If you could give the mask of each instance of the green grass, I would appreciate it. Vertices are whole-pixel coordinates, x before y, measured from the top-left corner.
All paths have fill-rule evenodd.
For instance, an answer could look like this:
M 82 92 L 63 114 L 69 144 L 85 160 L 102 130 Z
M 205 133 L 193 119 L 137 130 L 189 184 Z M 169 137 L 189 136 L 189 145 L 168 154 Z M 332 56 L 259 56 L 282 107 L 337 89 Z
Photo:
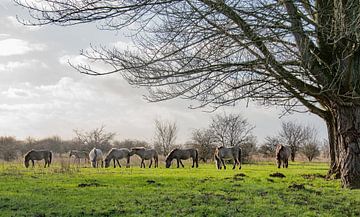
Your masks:
M 328 165 L 320 163 L 302 163 L 290 164 L 289 169 L 277 169 L 273 163 L 253 164 L 245 164 L 241 170 L 232 170 L 230 165 L 227 171 L 216 170 L 214 164 L 202 165 L 197 169 L 193 169 L 188 165 L 183 169 L 170 168 L 141 169 L 136 166 L 129 168 L 115 168 L 102 169 L 67 167 L 55 164 L 50 168 L 43 169 L 39 167 L 26 169 L 20 164 L 0 164 L 0 216 L 149 216 L 304 216 L 360 216 L 360 190 L 341 189 L 339 180 L 326 181 L 321 176 L 327 173 Z M 280 172 L 284 174 L 285 178 L 269 177 L 269 173 Z M 300 188 L 288 188 L 297 184 Z

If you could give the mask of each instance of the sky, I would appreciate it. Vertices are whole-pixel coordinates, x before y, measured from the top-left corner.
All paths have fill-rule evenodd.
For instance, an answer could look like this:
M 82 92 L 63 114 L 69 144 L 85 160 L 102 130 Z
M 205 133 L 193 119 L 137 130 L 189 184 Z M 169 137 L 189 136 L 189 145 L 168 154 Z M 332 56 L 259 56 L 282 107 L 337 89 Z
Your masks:
M 210 113 L 211 108 L 189 109 L 194 102 L 178 99 L 157 103 L 149 103 L 142 97 L 148 93 L 144 89 L 131 86 L 119 75 L 96 77 L 80 74 L 69 66 L 68 62 L 79 63 L 86 63 L 85 59 L 79 55 L 81 49 L 86 49 L 93 45 L 122 46 L 126 48 L 129 42 L 125 32 L 101 31 L 96 28 L 96 24 L 90 24 L 67 27 L 61 27 L 52 25 L 40 27 L 30 27 L 21 25 L 17 21 L 16 16 L 24 17 L 25 11 L 9 0 L 0 0 L 0 121 L 0 136 L 14 136 L 18 139 L 23 139 L 31 137 L 40 139 L 56 135 L 68 140 L 75 136 L 74 130 L 89 131 L 104 126 L 106 131 L 116 133 L 116 140 L 131 139 L 145 140 L 152 143 L 154 136 L 154 119 L 176 122 L 178 127 L 177 143 L 183 143 L 191 139 L 191 133 L 194 129 L 205 128 L 209 125 L 212 116 L 218 113 L 239 113 L 255 126 L 253 133 L 260 145 L 266 136 L 275 136 L 280 130 L 282 121 L 292 121 L 311 126 L 317 129 L 320 141 L 327 136 L 325 122 L 316 116 L 309 113 L 294 114 L 283 117 L 281 108 L 271 107 L 263 107 L 243 102 L 231 107 L 223 107 L 214 112 Z

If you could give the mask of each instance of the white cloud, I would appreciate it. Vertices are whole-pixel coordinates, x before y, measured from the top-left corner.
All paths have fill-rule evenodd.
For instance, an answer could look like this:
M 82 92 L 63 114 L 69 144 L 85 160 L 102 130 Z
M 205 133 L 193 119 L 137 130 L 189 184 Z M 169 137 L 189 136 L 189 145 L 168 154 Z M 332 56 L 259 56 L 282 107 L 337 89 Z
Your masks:
M 6 23 L 6 25 L 10 25 L 11 27 L 15 27 L 15 28 L 20 30 L 23 31 L 35 31 L 40 29 L 42 27 L 38 26 L 33 26 L 25 25 L 19 22 L 15 16 L 7 16 L 4 20 Z
M 9 39 L 0 40 L 0 56 L 6 56 L 21 55 L 34 51 L 42 51 L 46 49 L 46 45 L 44 44 L 29 43 L 29 42 L 24 40 L 12 38 L 7 38 Z
M 7 72 L 11 72 L 15 70 L 22 69 L 24 69 L 36 66 L 36 68 L 48 68 L 48 66 L 44 63 L 34 59 L 29 59 L 31 60 L 15 61 L 10 61 L 4 64 L 1 64 L 0 62 L 0 72 L 2 71 Z
M 26 98 L 39 97 L 39 95 L 30 91 L 25 89 L 17 88 L 10 87 L 8 90 L 2 92 L 2 95 L 9 98 Z

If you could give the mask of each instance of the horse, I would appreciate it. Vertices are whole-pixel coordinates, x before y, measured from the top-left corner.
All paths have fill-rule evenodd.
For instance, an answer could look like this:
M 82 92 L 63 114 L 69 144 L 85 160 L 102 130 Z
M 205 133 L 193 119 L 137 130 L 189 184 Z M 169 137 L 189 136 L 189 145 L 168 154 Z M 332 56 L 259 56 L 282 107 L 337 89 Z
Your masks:
M 25 154 L 25 159 L 24 163 L 26 168 L 30 167 L 29 166 L 29 161 L 31 160 L 33 168 L 34 166 L 34 160 L 38 161 L 44 159 L 45 163 L 44 167 L 45 169 L 47 165 L 49 167 L 51 163 L 52 159 L 52 152 L 48 150 L 30 150 L 29 152 Z
M 107 154 L 105 158 L 105 168 L 109 167 L 110 165 L 111 160 L 113 160 L 114 166 L 115 169 L 116 167 L 116 161 L 118 165 L 121 169 L 121 166 L 119 162 L 120 159 L 126 158 L 127 160 L 127 166 L 125 167 L 130 167 L 130 156 L 132 156 L 132 152 L 129 149 L 125 148 L 116 149 L 118 148 L 112 148 Z
M 101 167 L 103 167 L 103 152 L 99 149 L 94 148 L 90 151 L 89 156 L 89 160 L 91 161 L 91 165 L 95 168 L 99 166 L 99 161 L 101 161 Z
M 172 160 L 175 159 L 177 160 L 177 168 L 179 168 L 179 163 L 184 167 L 183 162 L 182 164 L 181 160 L 186 160 L 190 158 L 192 158 L 193 162 L 192 167 L 193 169 L 196 162 L 196 169 L 198 166 L 198 153 L 197 149 L 192 148 L 188 149 L 179 149 L 175 148 L 177 149 L 173 149 L 168 155 L 165 160 L 166 164 L 166 168 L 169 168 L 171 165 Z
M 220 169 L 222 168 L 221 163 L 224 167 L 224 170 L 226 170 L 226 165 L 224 160 L 233 159 L 234 161 L 233 169 L 235 169 L 235 168 L 237 164 L 239 165 L 239 169 L 241 169 L 241 148 L 238 146 L 236 146 L 229 148 L 223 146 L 221 147 L 217 147 L 215 150 L 214 157 L 216 164 L 217 168 Z
M 153 158 L 155 162 L 155 168 L 158 167 L 158 154 L 156 150 L 154 149 L 147 149 L 143 147 L 135 147 L 131 149 L 131 155 L 135 154 L 139 156 L 140 157 L 142 161 L 141 162 L 140 168 L 142 168 L 142 165 L 145 169 L 145 165 L 144 160 L 150 160 L 149 168 L 151 168 L 153 162 Z
M 83 159 L 85 160 L 85 164 L 89 159 L 89 156 L 87 152 L 85 151 L 75 150 L 71 150 L 69 154 L 69 158 L 72 158 L 70 157 L 74 156 L 76 161 L 77 159 L 79 164 L 80 164 L 82 158 Z
M 277 144 L 276 147 L 276 159 L 278 168 L 280 168 L 282 162 L 283 168 L 288 168 L 288 160 L 290 156 L 291 152 L 290 148 L 281 144 Z

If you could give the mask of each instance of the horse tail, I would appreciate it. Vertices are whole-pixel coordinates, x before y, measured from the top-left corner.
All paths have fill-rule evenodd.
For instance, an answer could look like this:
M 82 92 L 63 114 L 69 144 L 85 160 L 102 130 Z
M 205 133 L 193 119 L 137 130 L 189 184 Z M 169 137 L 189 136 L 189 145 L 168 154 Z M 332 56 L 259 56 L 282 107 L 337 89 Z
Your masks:
M 214 154 L 214 158 L 216 167 L 219 169 L 219 165 L 220 159 L 218 156 L 218 152 L 219 152 L 218 148 L 216 148 Z
M 276 150 L 276 158 L 277 160 L 281 160 L 281 156 L 282 150 L 285 148 L 283 147 L 285 146 L 281 145 L 277 147 Z
M 240 147 L 239 146 L 238 155 L 238 159 L 240 166 L 239 164 L 239 168 L 241 168 L 241 162 L 242 156 L 241 158 L 242 152 L 242 151 Z
M 156 151 L 154 155 L 155 167 L 158 167 L 158 155 Z
M 49 155 L 49 159 L 48 166 L 51 164 L 52 160 L 52 152 L 50 150 Z

